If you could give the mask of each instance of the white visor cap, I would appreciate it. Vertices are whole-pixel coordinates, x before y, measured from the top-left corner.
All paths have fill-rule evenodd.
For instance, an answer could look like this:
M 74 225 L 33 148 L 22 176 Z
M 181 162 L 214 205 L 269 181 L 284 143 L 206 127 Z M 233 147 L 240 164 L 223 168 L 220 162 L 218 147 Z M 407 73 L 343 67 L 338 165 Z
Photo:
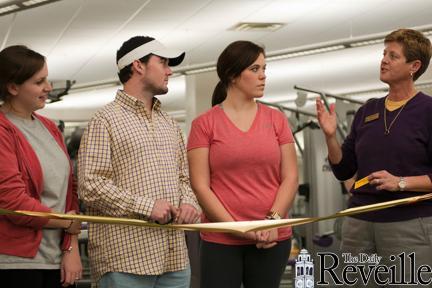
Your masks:
M 117 65 L 119 71 L 133 62 L 133 61 L 138 60 L 147 55 L 152 54 L 165 58 L 169 60 L 168 62 L 169 66 L 175 66 L 180 64 L 183 60 L 185 56 L 185 52 L 178 50 L 170 49 L 166 48 L 163 44 L 156 40 L 151 41 L 146 43 L 134 49 L 126 54 L 118 60 Z

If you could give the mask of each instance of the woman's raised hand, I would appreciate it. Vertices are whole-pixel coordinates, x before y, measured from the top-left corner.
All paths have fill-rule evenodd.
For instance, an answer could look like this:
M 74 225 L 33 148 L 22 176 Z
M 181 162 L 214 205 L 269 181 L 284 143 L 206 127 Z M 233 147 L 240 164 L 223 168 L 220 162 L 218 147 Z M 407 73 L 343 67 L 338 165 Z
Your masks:
M 330 111 L 327 111 L 324 105 L 321 100 L 322 99 L 317 98 L 316 101 L 316 106 L 317 118 L 319 122 L 319 124 L 326 137 L 330 138 L 336 135 L 337 123 L 335 108 L 335 105 L 333 104 L 330 105 Z

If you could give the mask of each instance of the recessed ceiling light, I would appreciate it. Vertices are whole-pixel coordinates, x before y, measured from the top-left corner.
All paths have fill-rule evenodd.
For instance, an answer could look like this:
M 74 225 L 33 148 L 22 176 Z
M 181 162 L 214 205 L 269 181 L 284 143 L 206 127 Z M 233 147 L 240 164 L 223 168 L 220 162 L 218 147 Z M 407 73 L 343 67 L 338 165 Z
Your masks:
M 279 29 L 284 26 L 284 23 L 274 23 L 254 22 L 240 22 L 229 29 L 229 30 L 240 31 L 275 31 Z

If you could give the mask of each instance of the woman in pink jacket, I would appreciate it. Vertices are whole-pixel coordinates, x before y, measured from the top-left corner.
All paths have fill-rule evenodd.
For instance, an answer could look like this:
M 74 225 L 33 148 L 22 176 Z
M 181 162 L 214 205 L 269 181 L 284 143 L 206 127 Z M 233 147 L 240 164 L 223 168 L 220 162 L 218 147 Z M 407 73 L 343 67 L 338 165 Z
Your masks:
M 24 46 L 10 46 L 0 51 L 0 98 L 1 104 L 0 111 L 0 209 L 48 212 L 52 211 L 74 213 L 78 210 L 78 201 L 70 163 L 61 133 L 53 122 L 35 113 L 35 111 L 44 107 L 48 94 L 52 88 L 47 79 L 48 73 L 45 57 Z M 62 220 L 50 220 L 42 218 L 4 215 L 0 217 L 0 277 L 3 287 L 65 287 L 74 284 L 76 280 L 81 278 L 82 268 L 78 248 L 77 234 L 80 230 L 80 221 Z

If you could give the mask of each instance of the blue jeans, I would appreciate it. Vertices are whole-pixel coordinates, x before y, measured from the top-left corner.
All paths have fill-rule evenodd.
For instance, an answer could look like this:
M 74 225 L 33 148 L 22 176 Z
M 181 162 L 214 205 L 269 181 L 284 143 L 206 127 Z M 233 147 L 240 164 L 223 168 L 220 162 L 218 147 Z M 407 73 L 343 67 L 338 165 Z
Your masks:
M 190 284 L 190 274 L 191 276 L 190 266 L 184 270 L 177 271 L 173 272 L 168 272 L 161 275 L 139 275 L 127 273 L 117 272 L 110 272 L 103 275 L 98 284 L 102 288 L 128 288 L 132 287 L 141 288 L 189 288 Z

